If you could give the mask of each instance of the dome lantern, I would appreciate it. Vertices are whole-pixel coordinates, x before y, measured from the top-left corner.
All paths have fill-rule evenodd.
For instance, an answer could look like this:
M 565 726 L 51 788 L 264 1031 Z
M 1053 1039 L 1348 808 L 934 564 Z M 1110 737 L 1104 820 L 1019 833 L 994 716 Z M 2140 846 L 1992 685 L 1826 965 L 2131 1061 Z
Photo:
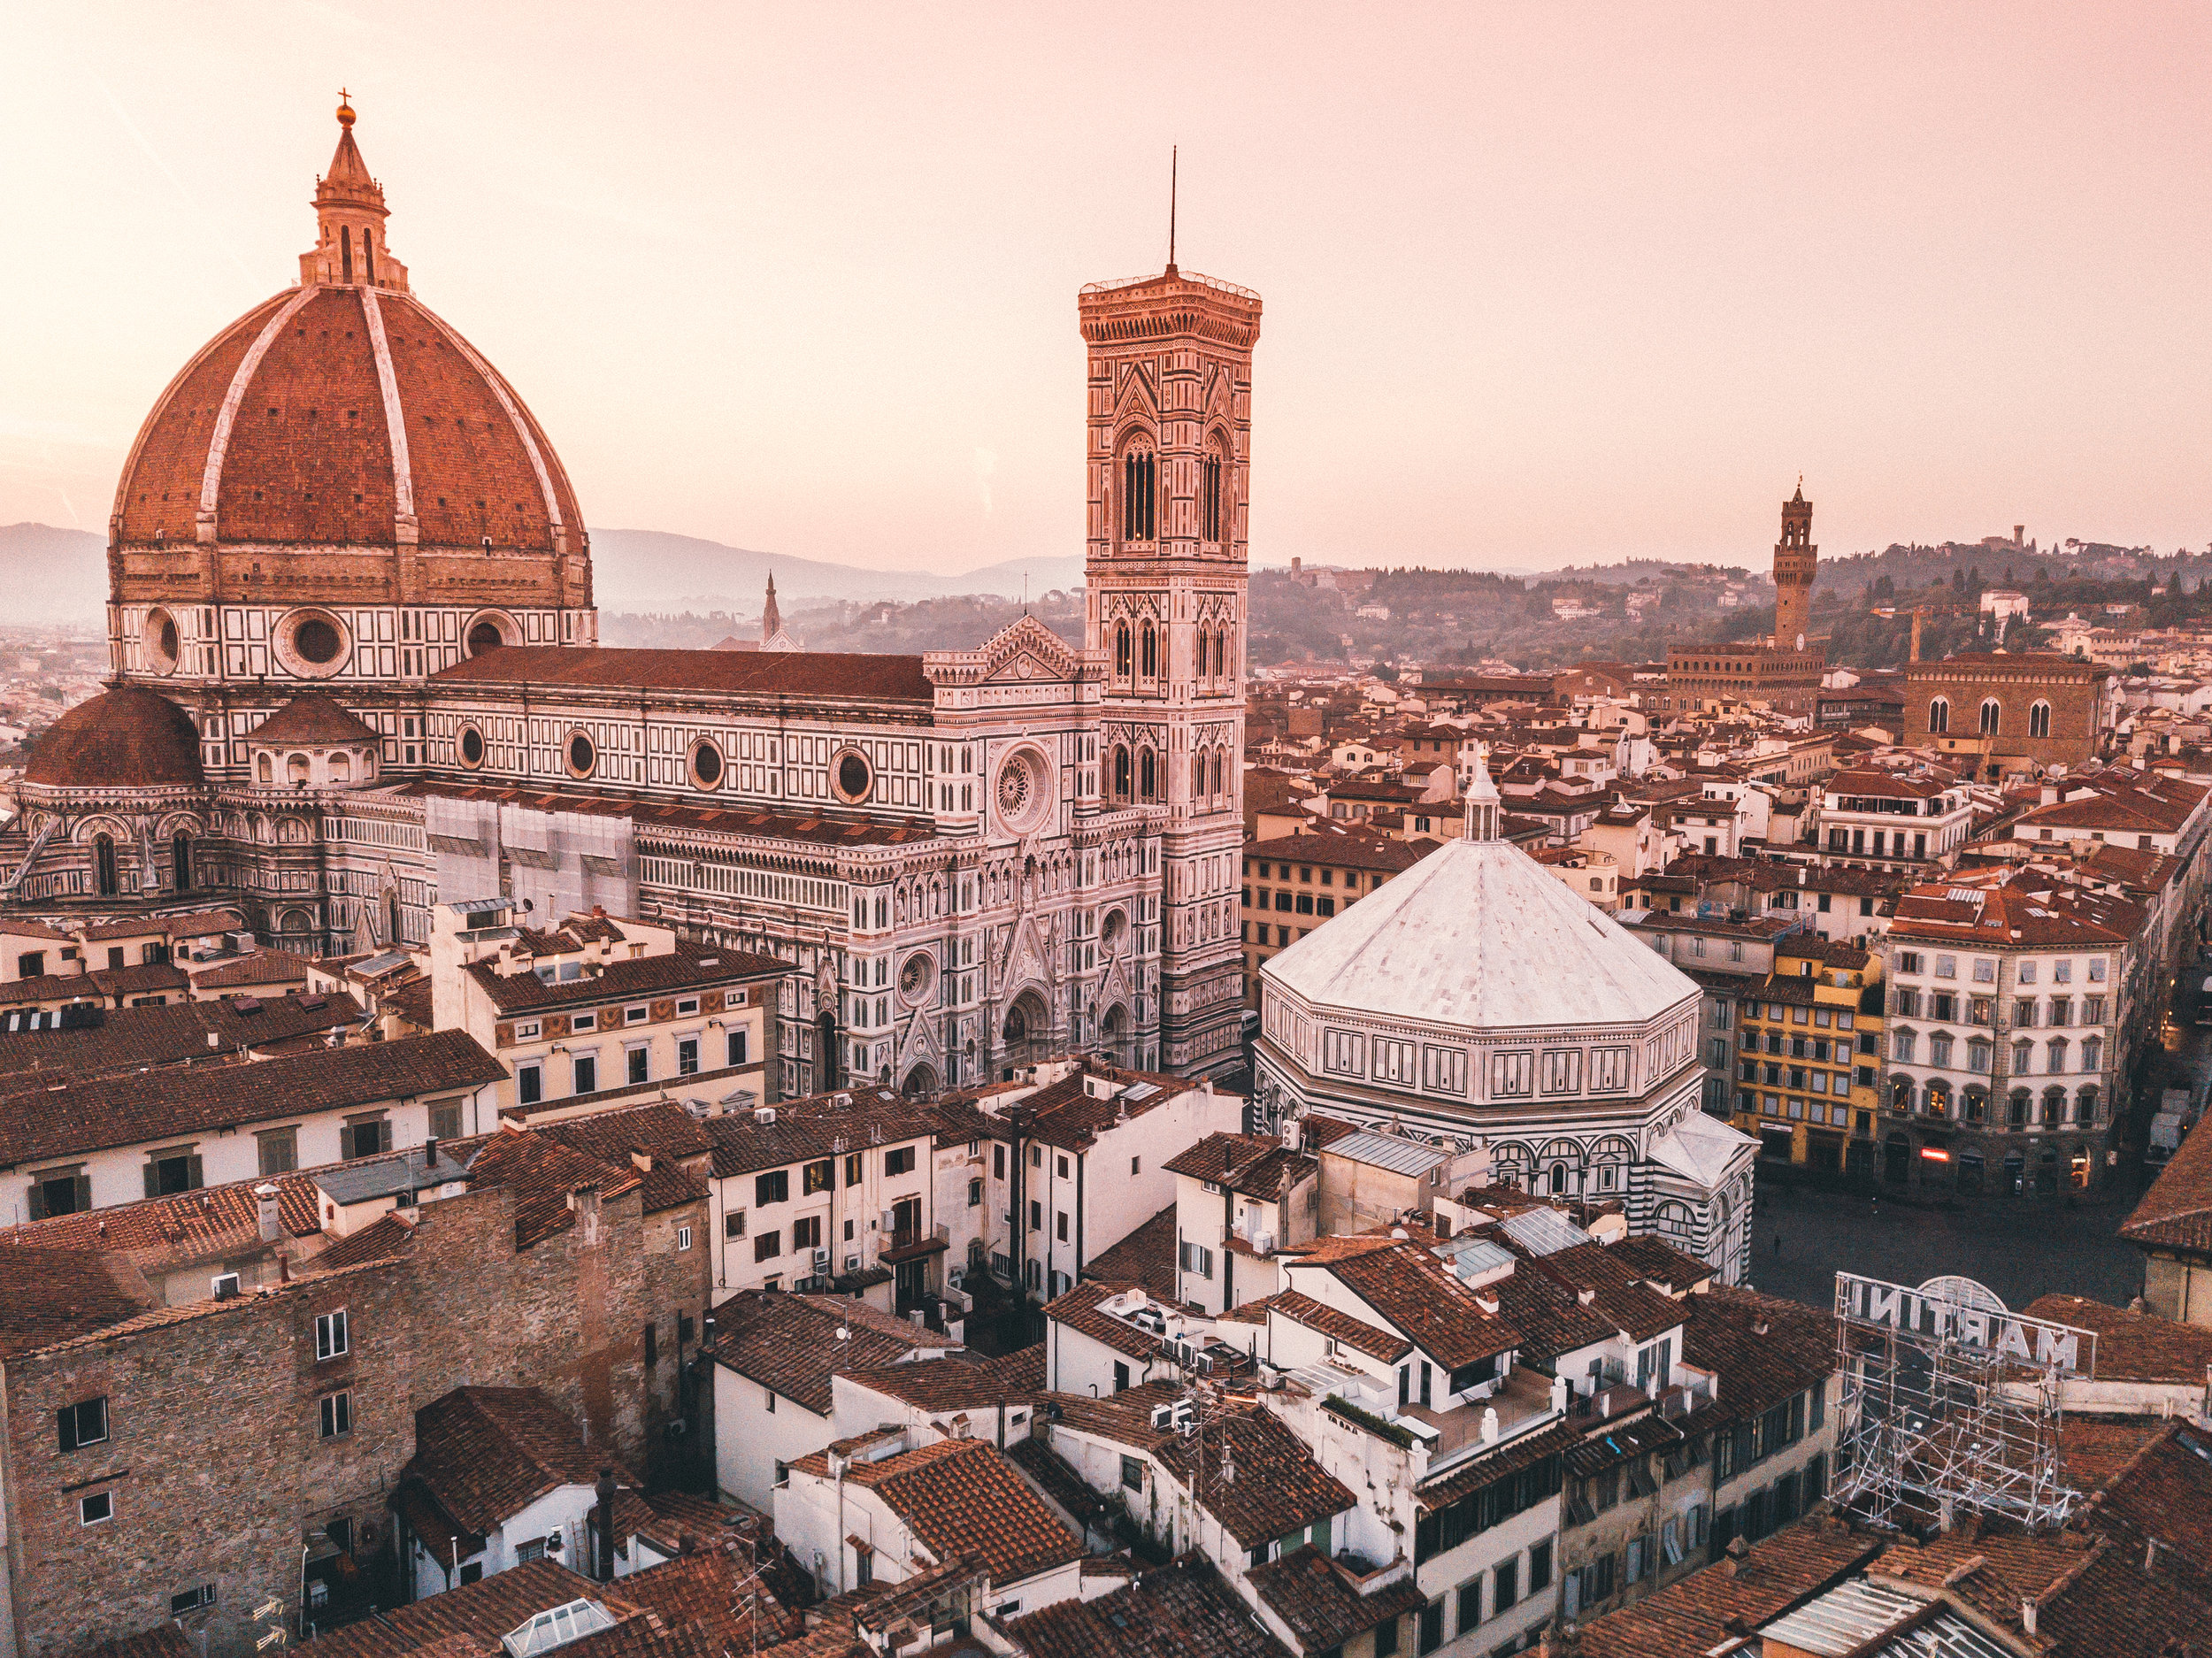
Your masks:
M 384 222 L 388 215 L 381 187 L 368 172 L 353 134 L 357 116 L 343 89 L 335 116 L 342 130 L 328 173 L 319 177 L 313 202 L 318 216 L 318 246 L 301 257 L 301 286 L 364 286 L 405 293 L 408 288 L 405 266 L 391 257 L 385 241 Z

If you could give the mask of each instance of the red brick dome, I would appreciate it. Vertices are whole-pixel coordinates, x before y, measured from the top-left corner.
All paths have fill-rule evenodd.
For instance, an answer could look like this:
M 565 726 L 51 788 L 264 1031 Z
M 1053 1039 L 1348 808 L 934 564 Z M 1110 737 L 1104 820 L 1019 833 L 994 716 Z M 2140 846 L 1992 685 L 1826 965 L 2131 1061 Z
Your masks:
M 361 286 L 318 286 L 288 290 L 250 311 L 204 348 L 166 389 L 146 420 L 119 482 L 112 532 L 118 542 L 227 542 L 442 546 L 550 553 L 583 549 L 581 519 L 563 467 L 540 426 L 506 381 L 457 333 L 407 294 Z
M 318 244 L 301 258 L 301 283 L 250 310 L 204 348 L 167 387 L 145 421 L 119 480 L 111 532 L 116 543 L 423 546 L 545 554 L 584 553 L 586 534 L 568 480 L 544 433 L 507 381 L 459 334 L 411 296 L 406 272 L 384 242 L 384 194 L 362 161 L 348 107 L 330 172 L 318 181 Z
M 37 741 L 24 773 L 24 782 L 35 786 L 109 792 L 142 787 L 204 787 L 197 729 L 185 710 L 151 689 L 125 685 L 93 697 L 67 711 Z

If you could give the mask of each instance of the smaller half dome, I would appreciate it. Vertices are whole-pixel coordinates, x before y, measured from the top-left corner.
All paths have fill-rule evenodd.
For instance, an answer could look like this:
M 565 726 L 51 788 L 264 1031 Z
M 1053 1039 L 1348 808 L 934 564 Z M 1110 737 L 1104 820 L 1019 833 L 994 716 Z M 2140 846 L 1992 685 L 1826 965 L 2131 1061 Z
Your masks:
M 100 694 L 66 712 L 38 740 L 23 777 L 26 783 L 35 786 L 113 791 L 135 787 L 204 787 L 198 733 L 189 715 L 178 704 L 150 689 L 127 685 Z

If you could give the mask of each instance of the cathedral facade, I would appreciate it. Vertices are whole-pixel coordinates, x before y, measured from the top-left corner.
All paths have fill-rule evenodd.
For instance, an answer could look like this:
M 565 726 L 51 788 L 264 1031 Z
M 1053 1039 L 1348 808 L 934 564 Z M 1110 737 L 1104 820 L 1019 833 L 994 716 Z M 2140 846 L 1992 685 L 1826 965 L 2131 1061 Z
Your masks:
M 546 918 L 594 904 L 789 959 L 781 1087 L 801 1093 L 865 1078 L 919 1090 L 979 1082 L 1052 1050 L 1100 1049 L 1125 1063 L 1206 1075 L 1240 1063 L 1237 929 L 1251 361 L 1262 307 L 1250 292 L 1179 271 L 1083 289 L 1078 316 L 1087 355 L 1087 609 L 1082 649 L 1025 618 L 972 651 L 887 656 L 804 652 L 780 630 L 761 650 L 630 650 L 598 647 L 588 536 L 559 457 L 516 391 L 460 334 L 419 303 L 385 242 L 387 207 L 340 106 L 341 135 L 297 283 L 227 327 L 176 376 L 150 413 L 122 474 L 110 530 L 111 688 L 58 720 L 35 750 L 0 845 L 0 910 L 65 923 L 232 904 L 268 944 L 315 956 L 424 943 L 433 903 L 504 894 Z

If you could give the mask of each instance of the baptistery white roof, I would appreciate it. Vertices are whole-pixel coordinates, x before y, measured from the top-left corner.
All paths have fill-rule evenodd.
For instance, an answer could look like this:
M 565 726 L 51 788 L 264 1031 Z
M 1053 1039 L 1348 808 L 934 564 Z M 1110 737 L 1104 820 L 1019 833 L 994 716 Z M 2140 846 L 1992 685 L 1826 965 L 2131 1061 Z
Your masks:
M 1698 995 L 1694 981 L 1509 842 L 1470 837 L 1444 846 L 1265 963 L 1262 978 L 1311 1005 L 1356 1013 L 1484 1030 L 1640 1023 L 1653 1020 Z

